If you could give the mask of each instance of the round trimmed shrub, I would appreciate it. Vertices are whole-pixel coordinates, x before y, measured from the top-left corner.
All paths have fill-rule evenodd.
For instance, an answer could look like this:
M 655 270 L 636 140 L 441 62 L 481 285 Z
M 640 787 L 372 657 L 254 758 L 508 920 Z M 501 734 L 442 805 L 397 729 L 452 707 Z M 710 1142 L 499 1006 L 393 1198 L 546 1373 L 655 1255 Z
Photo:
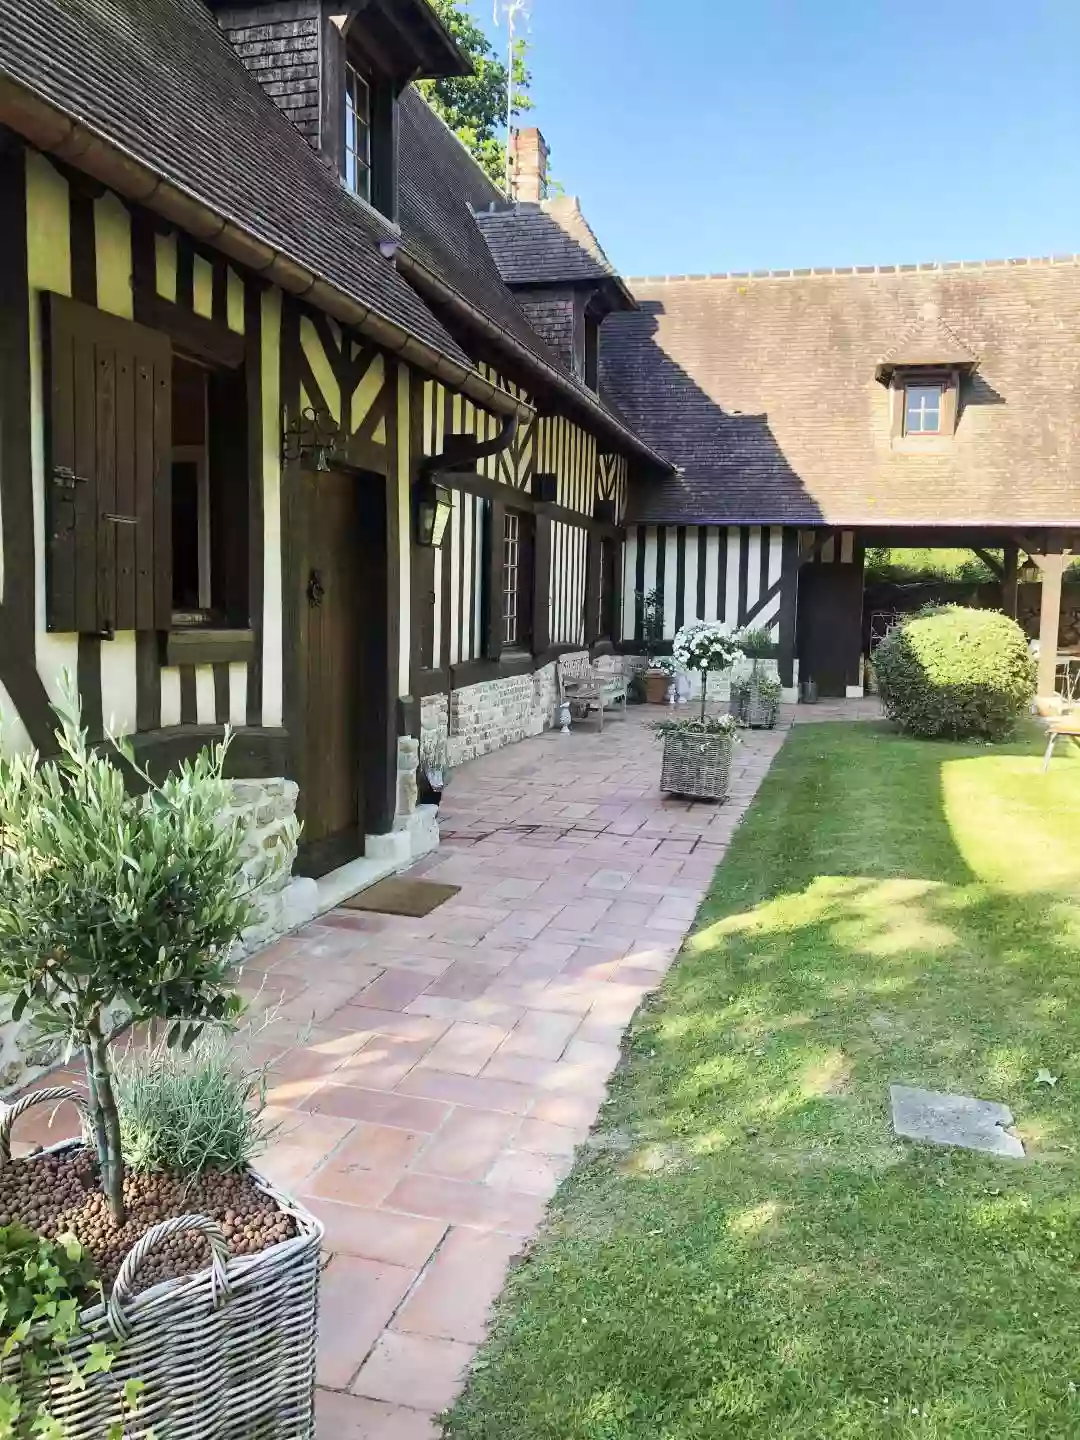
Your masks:
M 1029 653 L 1027 638 L 1017 623 L 1000 612 L 955 606 L 927 608 L 892 631 L 875 650 L 874 664 L 885 713 L 909 733 L 923 737 L 960 738 L 974 736 L 998 738 L 1008 735 L 1035 695 L 1035 663 Z

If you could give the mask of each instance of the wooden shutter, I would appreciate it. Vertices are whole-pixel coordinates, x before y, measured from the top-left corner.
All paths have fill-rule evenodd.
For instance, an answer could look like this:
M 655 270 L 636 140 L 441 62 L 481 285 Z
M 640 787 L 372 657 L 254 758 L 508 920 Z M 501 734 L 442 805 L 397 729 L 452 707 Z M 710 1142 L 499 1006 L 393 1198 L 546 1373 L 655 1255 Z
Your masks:
M 47 627 L 50 631 L 110 634 L 117 630 L 168 629 L 171 619 L 171 345 L 167 336 L 55 294 L 45 294 L 46 418 Z
M 503 592 L 505 517 L 505 507 L 502 501 L 494 499 L 487 502 L 486 509 L 487 532 L 486 537 L 486 558 L 484 622 L 484 656 L 489 659 L 499 659 L 502 651 L 503 633 Z

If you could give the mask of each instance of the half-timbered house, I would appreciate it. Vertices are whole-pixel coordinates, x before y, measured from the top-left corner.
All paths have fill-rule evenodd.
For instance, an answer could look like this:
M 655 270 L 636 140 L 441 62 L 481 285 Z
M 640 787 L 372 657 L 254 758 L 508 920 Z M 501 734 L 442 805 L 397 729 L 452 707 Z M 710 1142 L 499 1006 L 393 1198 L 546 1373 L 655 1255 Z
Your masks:
M 631 471 L 659 477 L 667 465 L 598 395 L 595 373 L 546 341 L 508 289 L 473 215 L 503 198 L 409 85 L 416 77 L 462 75 L 467 63 L 424 0 L 372 0 L 345 10 L 308 0 L 237 6 L 199 0 L 0 0 L 0 376 L 0 516 L 3 568 L 0 687 L 8 743 L 51 748 L 51 700 L 68 672 L 76 679 L 92 736 L 113 725 L 152 771 L 171 766 L 232 726 L 237 795 L 256 828 L 282 824 L 296 796 L 304 830 L 297 871 L 316 877 L 354 861 L 348 884 L 405 863 L 433 837 L 401 811 L 399 738 L 442 729 L 460 759 L 541 729 L 551 719 L 554 657 L 567 648 L 613 648 L 620 627 L 621 521 Z M 266 924 L 281 927 L 320 897 L 296 885 Z

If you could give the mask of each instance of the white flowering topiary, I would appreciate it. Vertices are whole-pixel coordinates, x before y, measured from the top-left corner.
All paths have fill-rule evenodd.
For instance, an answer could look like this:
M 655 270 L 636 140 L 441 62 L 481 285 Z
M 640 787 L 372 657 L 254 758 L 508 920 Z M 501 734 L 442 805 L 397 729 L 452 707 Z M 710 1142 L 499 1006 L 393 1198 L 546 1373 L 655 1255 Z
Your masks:
M 722 623 L 696 620 L 682 627 L 675 636 L 671 652 L 680 668 L 699 671 L 701 675 L 701 719 L 705 718 L 707 676 L 710 671 L 720 671 L 730 668 L 742 651 L 737 640 Z

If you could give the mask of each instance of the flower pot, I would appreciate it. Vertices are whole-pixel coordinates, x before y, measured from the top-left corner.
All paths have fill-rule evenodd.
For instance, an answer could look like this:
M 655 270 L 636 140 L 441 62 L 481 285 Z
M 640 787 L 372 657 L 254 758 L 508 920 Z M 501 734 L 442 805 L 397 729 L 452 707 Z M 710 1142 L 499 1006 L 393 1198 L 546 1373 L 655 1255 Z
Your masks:
M 81 1366 L 95 1341 L 116 1348 L 112 1370 L 87 1376 L 84 1390 L 71 1387 L 60 1355 L 44 1374 L 31 1380 L 20 1376 L 18 1350 L 0 1362 L 0 1380 L 20 1384 L 25 1401 L 42 1402 L 64 1426 L 67 1440 L 101 1440 L 120 1413 L 124 1382 L 138 1379 L 144 1386 L 138 1415 L 123 1433 L 140 1438 L 150 1430 L 161 1440 L 311 1440 L 315 1436 L 314 1397 L 318 1276 L 323 1227 L 320 1222 L 252 1170 L 252 1180 L 296 1226 L 297 1234 L 254 1255 L 230 1258 L 228 1243 L 215 1221 L 200 1215 L 182 1215 L 153 1226 L 135 1243 L 125 1259 L 106 1302 L 82 1310 L 78 1335 L 68 1344 L 67 1356 Z M 135 1294 L 138 1271 L 153 1249 L 188 1231 L 204 1235 L 212 1254 L 211 1266 L 200 1273 L 163 1281 Z M 32 1104 L 83 1099 L 78 1091 L 51 1087 L 24 1096 L 0 1116 L 0 1164 L 8 1163 L 11 1123 Z M 55 1154 L 81 1147 L 81 1142 L 64 1142 L 43 1154 Z
M 656 704 L 667 704 L 668 691 L 672 681 L 671 677 L 666 671 L 658 670 L 647 670 L 644 674 L 645 693 L 647 703 Z
M 761 686 L 758 675 L 751 675 L 746 680 L 732 683 L 731 691 L 730 712 L 740 724 L 750 728 L 774 728 L 778 717 L 779 699 L 774 686 Z
M 728 793 L 734 737 L 729 734 L 707 735 L 670 732 L 664 733 L 661 784 L 661 791 L 703 799 L 723 799 Z

